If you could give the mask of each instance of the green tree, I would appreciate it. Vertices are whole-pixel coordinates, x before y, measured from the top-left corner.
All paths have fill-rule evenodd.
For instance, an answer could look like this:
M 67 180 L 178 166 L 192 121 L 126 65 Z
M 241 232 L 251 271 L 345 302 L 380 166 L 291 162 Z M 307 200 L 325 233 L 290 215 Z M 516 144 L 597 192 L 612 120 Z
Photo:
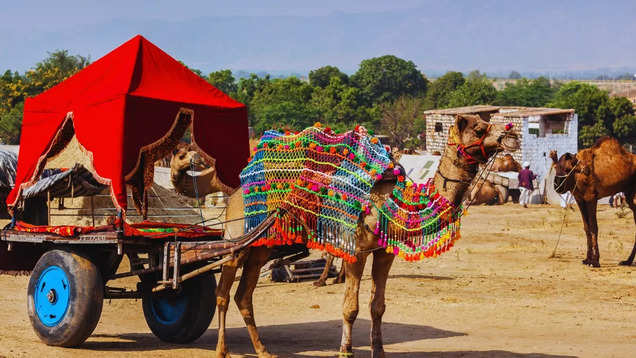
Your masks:
M 610 134 L 603 121 L 598 120 L 592 125 L 586 125 L 579 129 L 579 140 L 580 144 L 584 147 L 588 147 L 593 145 L 600 137 L 605 136 Z
M 463 84 L 450 94 L 449 99 L 449 107 L 457 107 L 484 104 L 490 104 L 494 102 L 497 92 L 491 81 L 484 75 L 480 75 L 478 71 L 472 71 L 465 83 Z
M 52 53 L 44 60 L 36 64 L 35 68 L 26 72 L 25 76 L 28 95 L 30 96 L 38 94 L 56 85 L 74 74 L 88 65 L 90 62 L 89 58 L 78 55 L 69 55 L 68 50 L 59 50 Z
M 419 136 L 425 129 L 425 121 L 422 114 L 423 100 L 419 98 L 408 97 L 403 95 L 393 102 L 380 105 L 381 113 L 380 130 L 382 134 L 389 136 L 391 143 L 401 149 L 406 148 L 413 149 L 421 144 Z
M 21 131 L 21 125 L 24 105 L 22 101 L 8 111 L 0 114 L 0 142 L 7 144 L 19 144 Z
M 230 96 L 234 97 L 238 90 L 238 86 L 235 79 L 232 74 L 231 70 L 227 69 L 210 73 L 208 76 L 207 81 L 214 86 L 226 94 Z
M 391 55 L 385 55 L 385 56 L 363 60 L 358 71 L 350 78 L 356 87 L 360 88 L 367 104 L 371 105 L 396 100 L 400 95 L 420 96 L 424 96 L 428 85 L 428 81 L 424 75 L 419 71 L 414 63 Z
M 533 80 L 529 80 L 524 78 L 514 82 L 507 82 L 504 89 L 498 92 L 494 104 L 506 106 L 518 106 L 541 107 L 546 106 L 553 97 L 557 89 L 553 87 L 548 79 L 544 77 L 540 77 Z
M 332 78 L 335 77 L 339 78 L 342 83 L 348 84 L 349 80 L 348 75 L 340 71 L 337 67 L 333 66 L 324 66 L 309 72 L 309 83 L 313 86 L 323 88 L 327 87 L 329 85 Z
M 362 97 L 360 89 L 346 85 L 339 77 L 331 77 L 330 84 L 323 88 L 318 87 L 314 89 L 310 103 L 315 110 L 320 121 L 339 131 L 342 131 L 350 129 L 357 124 L 364 124 L 370 121 L 370 113 L 367 107 L 362 105 Z
M 465 83 L 465 78 L 461 72 L 450 71 L 433 81 L 428 87 L 424 103 L 426 109 L 440 108 L 448 108 L 449 102 L 450 94 Z
M 632 115 L 628 115 L 616 119 L 613 123 L 613 133 L 620 141 L 629 143 L 636 144 L 636 116 Z
M 612 111 L 608 108 L 606 111 L 602 106 L 608 106 L 609 98 L 607 92 L 602 90 L 595 86 L 575 81 L 571 81 L 561 86 L 555 94 L 553 99 L 548 104 L 549 107 L 560 108 L 573 108 L 577 112 L 580 127 L 597 125 L 597 120 L 599 113 L 602 117 L 601 120 L 605 123 L 611 123 L 611 119 L 605 117 Z
M 295 77 L 290 77 L 283 79 L 277 79 L 261 83 L 262 87 L 255 89 L 249 105 L 250 112 L 252 113 L 251 122 L 257 133 L 259 133 L 270 128 L 280 128 L 287 125 L 292 129 L 301 129 L 309 125 L 313 124 L 317 117 L 313 109 L 309 104 L 313 91 L 313 87 L 307 83 L 302 81 Z M 260 85 L 256 81 L 255 85 Z
M 261 133 L 267 130 L 272 129 L 286 130 L 287 129 L 300 130 L 312 125 L 317 120 L 317 114 L 311 107 L 305 104 L 300 104 L 290 101 L 282 101 L 264 105 L 258 109 L 257 120 L 254 126 L 255 133 Z

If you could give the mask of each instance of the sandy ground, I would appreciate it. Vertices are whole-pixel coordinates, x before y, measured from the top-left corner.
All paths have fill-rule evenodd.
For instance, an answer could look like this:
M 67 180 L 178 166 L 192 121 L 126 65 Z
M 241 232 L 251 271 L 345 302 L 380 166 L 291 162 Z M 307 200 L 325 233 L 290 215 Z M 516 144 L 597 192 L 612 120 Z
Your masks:
M 387 309 L 384 318 L 385 347 L 389 357 L 636 357 L 636 266 L 626 267 L 616 265 L 629 254 L 634 241 L 634 226 L 631 214 L 619 219 L 616 210 L 605 206 L 599 212 L 601 268 L 593 269 L 580 264 L 585 252 L 585 240 L 578 212 L 568 211 L 556 258 L 549 258 L 556 242 L 563 216 L 562 209 L 536 206 L 526 210 L 511 204 L 498 207 L 474 207 L 464 221 L 463 237 L 452 251 L 436 259 L 415 263 L 396 260 L 388 285 Z M 136 357 L 213 356 L 216 342 L 216 319 L 202 338 L 187 346 L 166 345 L 154 337 L 146 326 L 139 301 L 127 300 L 105 302 L 101 320 L 94 334 L 78 349 L 64 349 L 44 346 L 33 333 L 26 312 L 27 277 L 0 276 L 0 356 L 49 357 L 73 356 L 110 357 Z M 256 291 L 255 300 L 256 316 L 264 340 L 272 352 L 284 357 L 313 356 L 333 356 L 340 341 L 342 285 L 314 288 L 309 281 L 291 284 L 262 281 Z M 368 269 L 361 288 L 361 311 L 354 329 L 354 345 L 357 357 L 370 357 L 368 336 L 370 315 L 367 308 L 371 283 Z M 228 314 L 230 351 L 237 357 L 255 356 L 241 317 L 235 306 L 231 306 Z

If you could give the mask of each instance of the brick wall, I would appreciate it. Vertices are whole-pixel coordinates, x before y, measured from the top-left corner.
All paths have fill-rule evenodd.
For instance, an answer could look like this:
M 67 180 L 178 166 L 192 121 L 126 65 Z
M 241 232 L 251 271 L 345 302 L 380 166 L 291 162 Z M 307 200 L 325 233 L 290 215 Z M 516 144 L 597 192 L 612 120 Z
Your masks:
M 448 133 L 450 128 L 455 122 L 455 115 L 431 114 L 426 114 L 426 150 L 430 153 L 437 151 L 443 153 L 445 147 L 448 139 Z M 442 123 L 442 128 L 441 132 L 435 132 L 436 123 Z

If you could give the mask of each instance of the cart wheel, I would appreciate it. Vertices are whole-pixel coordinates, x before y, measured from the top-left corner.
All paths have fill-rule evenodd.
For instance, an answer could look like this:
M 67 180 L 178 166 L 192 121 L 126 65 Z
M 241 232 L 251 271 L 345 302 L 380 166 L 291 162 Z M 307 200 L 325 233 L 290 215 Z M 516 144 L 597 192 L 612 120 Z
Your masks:
M 207 330 L 214 315 L 216 304 L 216 298 L 215 294 L 216 282 L 213 274 L 208 273 L 183 281 L 181 289 L 176 291 L 166 290 L 153 293 L 152 288 L 154 281 L 144 280 L 142 303 L 144 315 L 147 323 L 153 334 L 163 341 L 173 343 L 188 343 L 197 339 Z
M 59 250 L 53 250 L 45 253 L 38 261 L 31 274 L 28 287 L 28 314 L 33 327 L 39 338 L 48 345 L 68 347 L 73 347 L 81 344 L 90 336 L 97 324 L 101 314 L 103 302 L 103 283 L 99 270 L 90 260 L 75 253 Z

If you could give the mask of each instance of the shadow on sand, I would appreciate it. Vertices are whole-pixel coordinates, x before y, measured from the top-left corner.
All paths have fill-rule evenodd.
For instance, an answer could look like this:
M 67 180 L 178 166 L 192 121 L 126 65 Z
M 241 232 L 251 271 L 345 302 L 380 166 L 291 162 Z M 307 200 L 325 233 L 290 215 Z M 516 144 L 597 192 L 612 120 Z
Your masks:
M 307 357 L 307 354 L 298 354 L 302 352 L 336 352 L 340 342 L 341 326 L 341 320 L 332 320 L 315 322 L 263 326 L 259 330 L 263 340 L 272 352 L 282 357 Z M 94 334 L 93 338 L 101 338 L 97 341 L 90 339 L 79 348 L 87 350 L 122 352 L 145 351 L 164 351 L 172 349 L 183 349 L 188 347 L 213 351 L 216 345 L 217 336 L 216 329 L 209 329 L 201 338 L 189 345 L 176 345 L 159 341 L 154 335 L 134 333 L 117 335 Z M 396 344 L 427 339 L 447 338 L 467 335 L 463 333 L 443 330 L 428 326 L 385 322 L 383 326 L 384 340 L 385 345 Z M 388 357 L 402 358 L 427 356 L 436 357 L 513 357 L 536 358 L 556 358 L 564 356 L 537 354 L 523 354 L 504 351 L 467 351 L 445 352 L 423 352 L 422 351 L 387 353 Z M 231 352 L 244 355 L 253 355 L 252 345 L 246 328 L 227 328 L 227 342 Z M 369 333 L 371 322 L 365 319 L 357 319 L 353 334 L 354 346 L 369 346 Z M 359 357 L 365 357 L 370 355 L 368 351 L 357 350 L 355 354 Z M 114 338 L 113 342 L 107 339 Z

